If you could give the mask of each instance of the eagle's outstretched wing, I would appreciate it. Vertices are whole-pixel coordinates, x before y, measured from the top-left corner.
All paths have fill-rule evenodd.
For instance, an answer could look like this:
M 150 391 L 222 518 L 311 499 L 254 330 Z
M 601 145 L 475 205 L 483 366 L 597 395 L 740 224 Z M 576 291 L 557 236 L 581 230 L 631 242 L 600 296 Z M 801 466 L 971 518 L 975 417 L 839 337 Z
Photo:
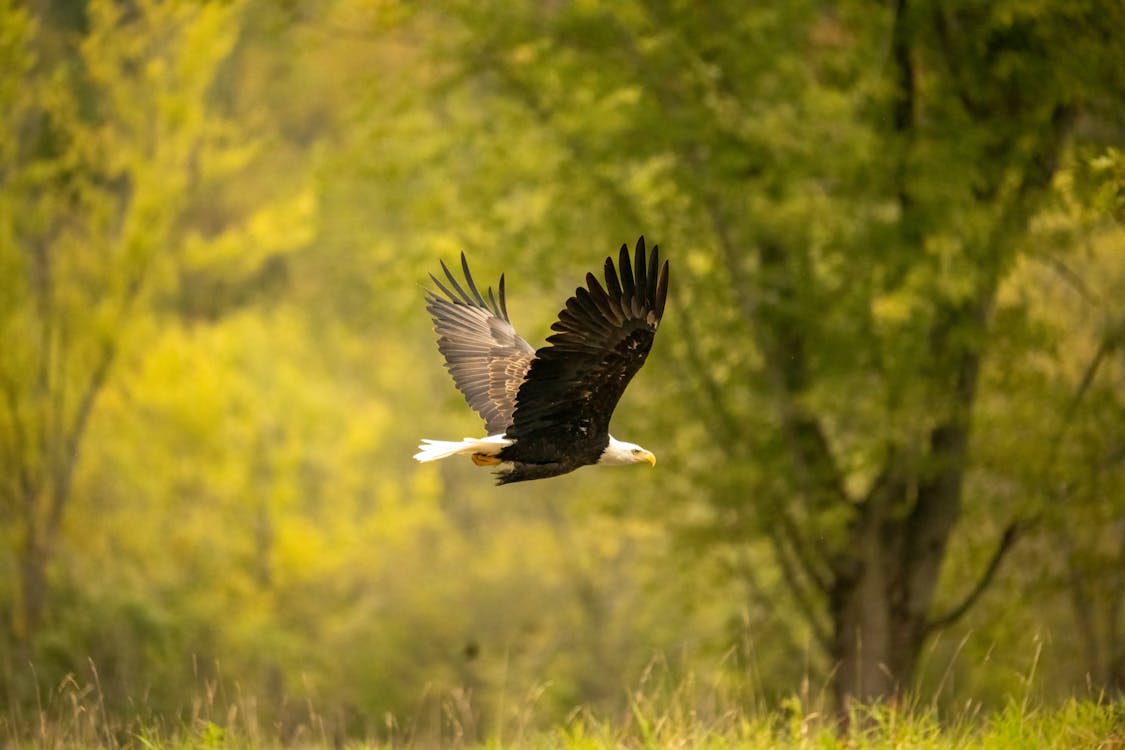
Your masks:
M 657 245 L 646 257 L 644 237 L 636 243 L 634 263 L 630 263 L 628 248 L 622 244 L 617 269 L 611 256 L 605 263 L 605 289 L 593 274 L 586 274 L 586 287 L 579 287 L 554 322 L 547 346 L 538 349 L 517 395 L 513 421 L 506 434 L 526 451 L 538 443 L 545 449 L 566 451 L 569 446 L 592 442 L 607 434 L 612 413 L 628 383 L 643 364 L 649 352 L 665 306 L 668 284 L 668 264 L 660 265 Z
M 431 274 L 430 278 L 446 297 L 429 290 L 427 294 L 427 308 L 433 320 L 438 338 L 438 347 L 445 360 L 445 365 L 467 402 L 485 421 L 487 435 L 502 434 L 511 423 L 516 394 L 535 355 L 532 347 L 518 335 L 509 321 L 506 308 L 504 276 L 500 277 L 497 300 L 490 286 L 487 290 L 487 300 L 478 290 L 472 278 L 464 253 L 461 253 L 461 263 L 468 292 L 457 280 L 445 264 L 441 263 L 449 288 Z

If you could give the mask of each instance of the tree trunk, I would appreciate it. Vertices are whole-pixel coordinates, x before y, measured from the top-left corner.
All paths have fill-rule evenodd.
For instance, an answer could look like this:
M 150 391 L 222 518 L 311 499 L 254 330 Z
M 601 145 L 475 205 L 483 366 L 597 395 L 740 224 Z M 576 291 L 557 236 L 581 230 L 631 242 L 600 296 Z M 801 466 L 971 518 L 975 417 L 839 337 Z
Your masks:
M 29 525 L 27 529 L 27 535 L 19 561 L 19 588 L 11 626 L 17 649 L 21 652 L 17 655 L 21 660 L 30 655 L 30 645 L 42 622 L 45 609 L 47 587 L 46 568 L 48 560 L 48 553 L 34 527 Z
M 870 538 L 861 567 L 855 574 L 837 579 L 830 596 L 831 615 L 833 622 L 832 657 L 836 666 L 833 695 L 838 709 L 844 712 L 852 702 L 867 703 L 883 700 L 894 700 L 910 687 L 919 655 L 929 629 L 925 620 L 911 615 L 912 608 L 899 601 L 902 593 L 894 578 L 888 578 L 889 566 L 877 563 L 889 550 L 879 541 Z M 921 609 L 922 601 L 913 601 Z
M 831 658 L 836 668 L 833 691 L 837 708 L 843 711 L 852 700 L 866 702 L 896 694 L 903 673 L 892 668 L 892 643 L 896 640 L 889 599 L 890 590 L 886 567 L 883 561 L 887 556 L 878 529 L 868 526 L 857 536 L 856 557 L 850 561 L 846 569 L 837 571 L 829 596 L 829 604 L 832 626 Z
M 833 577 L 828 598 L 832 629 L 831 656 L 836 668 L 834 691 L 837 708 L 844 711 L 853 700 L 865 703 L 894 698 L 910 688 L 918 659 L 926 637 L 939 621 L 946 625 L 972 603 L 964 602 L 951 617 L 932 618 L 937 583 L 948 542 L 959 514 L 963 473 L 963 446 L 955 450 L 960 460 L 948 466 L 934 482 L 917 484 L 916 495 L 909 513 L 894 512 L 910 506 L 911 483 L 896 481 L 884 482 L 865 501 L 851 535 L 850 553 L 833 565 Z M 970 595 L 974 600 L 987 581 L 982 581 Z M 893 465 L 891 472 L 897 474 L 902 469 Z M 985 574 L 991 578 L 994 565 Z

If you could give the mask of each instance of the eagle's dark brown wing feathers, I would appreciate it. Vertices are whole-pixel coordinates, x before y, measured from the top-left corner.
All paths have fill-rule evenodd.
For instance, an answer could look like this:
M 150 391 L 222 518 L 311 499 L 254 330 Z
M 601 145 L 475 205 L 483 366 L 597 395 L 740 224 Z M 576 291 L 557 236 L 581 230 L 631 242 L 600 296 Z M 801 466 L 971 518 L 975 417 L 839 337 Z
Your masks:
M 622 318 L 619 310 L 616 311 L 598 280 L 592 273 L 587 273 L 586 280 L 588 289 L 581 290 L 586 293 L 580 296 L 589 298 L 594 304 L 599 314 L 612 326 L 620 323 Z
M 611 257 L 605 264 L 605 288 L 591 273 L 586 276 L 586 288 L 579 287 L 560 312 L 547 346 L 537 350 L 517 397 L 512 423 L 506 434 L 517 441 L 504 455 L 521 454 L 533 459 L 538 456 L 563 455 L 604 439 L 613 410 L 627 385 L 645 361 L 664 308 L 668 285 L 668 265 L 660 266 L 657 246 L 646 255 L 643 236 L 636 245 L 635 262 L 631 262 L 627 246 L 622 246 L 616 268 Z

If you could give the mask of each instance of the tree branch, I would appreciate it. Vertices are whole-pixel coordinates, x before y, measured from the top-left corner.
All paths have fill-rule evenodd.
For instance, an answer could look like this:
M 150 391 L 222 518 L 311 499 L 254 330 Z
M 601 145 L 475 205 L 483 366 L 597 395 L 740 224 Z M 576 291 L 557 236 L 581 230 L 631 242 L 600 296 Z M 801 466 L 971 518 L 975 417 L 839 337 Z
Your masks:
M 95 401 L 105 385 L 112 365 L 116 357 L 116 346 L 107 343 L 102 351 L 102 355 L 88 381 L 81 397 L 74 421 L 63 440 L 64 451 L 54 483 L 46 531 L 52 536 L 57 532 L 66 504 L 69 500 L 74 471 L 80 454 L 81 446 Z
M 815 586 L 822 594 L 827 595 L 831 588 L 831 574 L 821 570 L 822 557 L 815 554 L 801 534 L 799 527 L 793 517 L 785 508 L 781 506 L 777 511 L 781 527 L 805 573 Z
M 1044 465 L 1044 473 L 1050 472 L 1054 467 L 1065 436 L 1074 420 L 1081 402 L 1096 376 L 1102 363 L 1115 347 L 1115 341 L 1113 335 L 1105 335 L 1084 370 L 1083 375 L 1063 414 L 1062 420 L 1051 444 L 1047 460 Z
M 12 469 L 18 484 L 18 494 L 25 498 L 34 494 L 33 480 L 28 470 L 27 462 L 20 459 L 26 457 L 28 444 L 27 431 L 19 411 L 19 398 L 16 383 L 3 373 L 0 377 L 0 388 L 4 396 L 4 402 L 11 426 L 11 446 L 13 461 Z
M 894 167 L 897 198 L 904 221 L 900 222 L 903 228 L 913 232 L 918 230 L 918 222 L 905 220 L 914 211 L 915 201 L 908 187 L 907 171 L 909 162 L 909 153 L 915 132 L 916 90 L 914 64 L 911 56 L 910 41 L 906 20 L 907 10 L 907 0 L 896 0 L 892 29 L 891 51 L 896 77 L 894 92 L 891 104 L 893 129 L 901 141 L 901 148 Z
M 893 102 L 892 113 L 895 130 L 901 133 L 908 132 L 914 128 L 915 90 L 914 69 L 910 54 L 909 36 L 906 22 L 907 0 L 896 0 L 892 32 L 892 54 L 897 75 L 895 96 Z
M 1087 285 L 1079 273 L 1070 268 L 1062 259 L 1050 252 L 1043 252 L 1030 255 L 1033 260 L 1037 260 L 1045 265 L 1053 271 L 1068 285 L 1077 292 L 1084 302 L 1091 304 L 1102 304 L 1104 299 Z
M 954 84 L 954 91 L 964 110 L 973 118 L 980 119 L 988 114 L 987 109 L 978 104 L 969 93 L 964 73 L 965 68 L 962 64 L 962 54 L 954 48 L 953 36 L 949 20 L 940 4 L 935 4 L 934 13 L 934 26 L 936 30 L 940 49 L 949 75 Z
M 798 607 L 803 614 L 812 631 L 814 637 L 825 653 L 831 653 L 832 640 L 828 627 L 824 625 L 818 612 L 815 607 L 806 587 L 800 580 L 791 556 L 777 535 L 769 535 L 770 541 L 773 547 L 784 579 Z M 792 547 L 792 557 L 796 557 L 798 562 L 804 562 L 799 549 Z
M 922 627 L 926 633 L 950 626 L 962 617 L 975 603 L 992 582 L 1004 558 L 1018 540 L 1025 528 L 1034 522 L 1030 519 L 1022 519 L 1011 522 L 1005 530 L 997 547 L 983 573 L 976 584 L 960 602 L 945 613 L 929 620 Z

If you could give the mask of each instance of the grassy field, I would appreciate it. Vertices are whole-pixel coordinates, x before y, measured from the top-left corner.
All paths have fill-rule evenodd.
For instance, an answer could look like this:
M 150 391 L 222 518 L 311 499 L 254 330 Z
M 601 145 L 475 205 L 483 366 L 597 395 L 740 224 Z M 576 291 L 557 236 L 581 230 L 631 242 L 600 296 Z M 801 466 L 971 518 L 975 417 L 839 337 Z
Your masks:
M 969 710 L 962 719 L 939 720 L 932 710 L 871 707 L 855 709 L 845 730 L 821 714 L 803 715 L 796 704 L 771 712 L 746 713 L 735 711 L 705 718 L 672 704 L 656 710 L 644 700 L 636 701 L 630 714 L 611 721 L 579 710 L 563 725 L 546 729 L 508 731 L 492 737 L 486 732 L 471 732 L 450 713 L 439 732 L 419 732 L 393 727 L 385 737 L 364 740 L 335 736 L 317 717 L 283 732 L 260 725 L 248 705 L 232 706 L 221 719 L 197 715 L 171 728 L 135 721 L 129 726 L 102 715 L 96 702 L 88 704 L 75 695 L 69 716 L 48 718 L 45 713 L 22 717 L 0 716 L 0 748 L 103 748 L 108 749 L 257 748 L 448 748 L 593 750 L 597 748 L 695 748 L 710 750 L 769 748 L 801 750 L 880 750 L 894 748 L 928 750 L 992 749 L 1125 750 L 1125 700 L 1107 701 L 1075 700 L 1053 707 L 1034 707 L 1014 702 L 992 716 Z

